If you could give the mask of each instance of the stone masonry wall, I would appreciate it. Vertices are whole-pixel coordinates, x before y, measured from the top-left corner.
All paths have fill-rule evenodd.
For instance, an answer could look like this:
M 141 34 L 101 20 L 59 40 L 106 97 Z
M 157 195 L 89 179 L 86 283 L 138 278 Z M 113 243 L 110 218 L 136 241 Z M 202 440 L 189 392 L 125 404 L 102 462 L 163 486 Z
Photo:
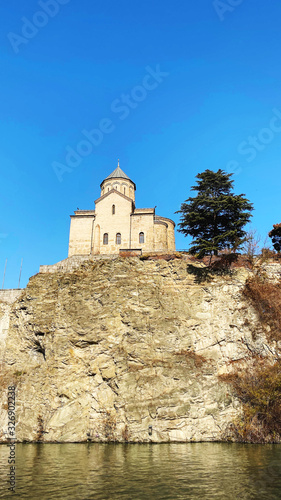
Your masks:
M 91 248 L 93 236 L 93 226 L 94 216 L 72 216 L 71 219 L 69 241 L 69 249 L 68 256 L 76 255 L 80 255 L 84 254 L 86 255 L 91 253 Z
M 19 297 L 22 293 L 24 289 L 2 289 L 4 290 L 0 290 L 0 302 L 4 302 L 10 304 L 14 303 Z

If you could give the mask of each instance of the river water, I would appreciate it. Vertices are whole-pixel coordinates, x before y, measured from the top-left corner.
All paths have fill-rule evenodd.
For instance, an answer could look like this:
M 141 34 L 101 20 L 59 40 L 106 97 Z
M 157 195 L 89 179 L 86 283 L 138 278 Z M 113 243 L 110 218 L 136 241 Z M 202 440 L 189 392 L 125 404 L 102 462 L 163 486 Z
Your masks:
M 200 499 L 266 499 L 281 499 L 281 445 L 252 445 L 213 443 L 163 444 L 92 444 L 16 444 L 16 493 L 9 493 L 8 488 L 7 475 L 10 469 L 8 463 L 9 449 L 7 445 L 0 445 L 0 472 L 1 484 L 0 499 L 58 500 L 63 499 L 115 500 Z

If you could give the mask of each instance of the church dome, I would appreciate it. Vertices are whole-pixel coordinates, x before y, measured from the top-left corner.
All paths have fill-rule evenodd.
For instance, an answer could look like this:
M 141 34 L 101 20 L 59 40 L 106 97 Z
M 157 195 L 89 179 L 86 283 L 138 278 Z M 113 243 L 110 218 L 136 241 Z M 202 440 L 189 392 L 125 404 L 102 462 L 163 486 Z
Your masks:
M 100 187 L 102 187 L 103 183 L 108 180 L 117 178 L 121 179 L 125 179 L 129 181 L 134 185 L 134 189 L 136 190 L 136 186 L 134 182 L 126 175 L 120 167 L 119 164 L 119 159 L 118 161 L 118 165 L 116 169 L 102 181 Z

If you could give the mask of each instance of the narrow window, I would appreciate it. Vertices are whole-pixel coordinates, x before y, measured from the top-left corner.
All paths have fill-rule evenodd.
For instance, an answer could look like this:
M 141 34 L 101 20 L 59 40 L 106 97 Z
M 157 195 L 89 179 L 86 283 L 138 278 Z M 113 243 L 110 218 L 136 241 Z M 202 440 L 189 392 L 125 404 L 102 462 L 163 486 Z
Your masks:
M 141 232 L 139 234 L 139 243 L 144 243 L 144 234 L 145 233 Z
M 106 245 L 108 244 L 108 233 L 104 233 L 103 238 L 103 244 Z
M 115 212 L 115 206 L 113 203 L 112 208 L 112 213 L 114 216 Z
M 121 244 L 121 235 L 122 234 L 118 233 L 116 235 L 116 244 L 119 245 Z
M 126 188 L 124 186 L 124 196 L 126 193 Z

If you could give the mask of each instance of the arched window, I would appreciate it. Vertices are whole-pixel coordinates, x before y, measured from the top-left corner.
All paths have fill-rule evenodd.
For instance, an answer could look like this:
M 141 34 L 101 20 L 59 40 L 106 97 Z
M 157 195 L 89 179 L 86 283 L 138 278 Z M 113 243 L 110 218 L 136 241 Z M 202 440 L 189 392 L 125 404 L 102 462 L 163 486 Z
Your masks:
M 103 244 L 106 245 L 108 244 L 108 233 L 104 233 L 103 238 Z
M 124 196 L 126 193 L 126 188 L 124 186 Z
M 144 234 L 145 233 L 141 232 L 139 234 L 139 243 L 144 243 Z
M 116 235 L 116 244 L 119 245 L 121 244 L 121 235 L 122 234 L 118 233 Z
M 112 213 L 114 216 L 115 212 L 115 206 L 113 203 L 112 208 Z

